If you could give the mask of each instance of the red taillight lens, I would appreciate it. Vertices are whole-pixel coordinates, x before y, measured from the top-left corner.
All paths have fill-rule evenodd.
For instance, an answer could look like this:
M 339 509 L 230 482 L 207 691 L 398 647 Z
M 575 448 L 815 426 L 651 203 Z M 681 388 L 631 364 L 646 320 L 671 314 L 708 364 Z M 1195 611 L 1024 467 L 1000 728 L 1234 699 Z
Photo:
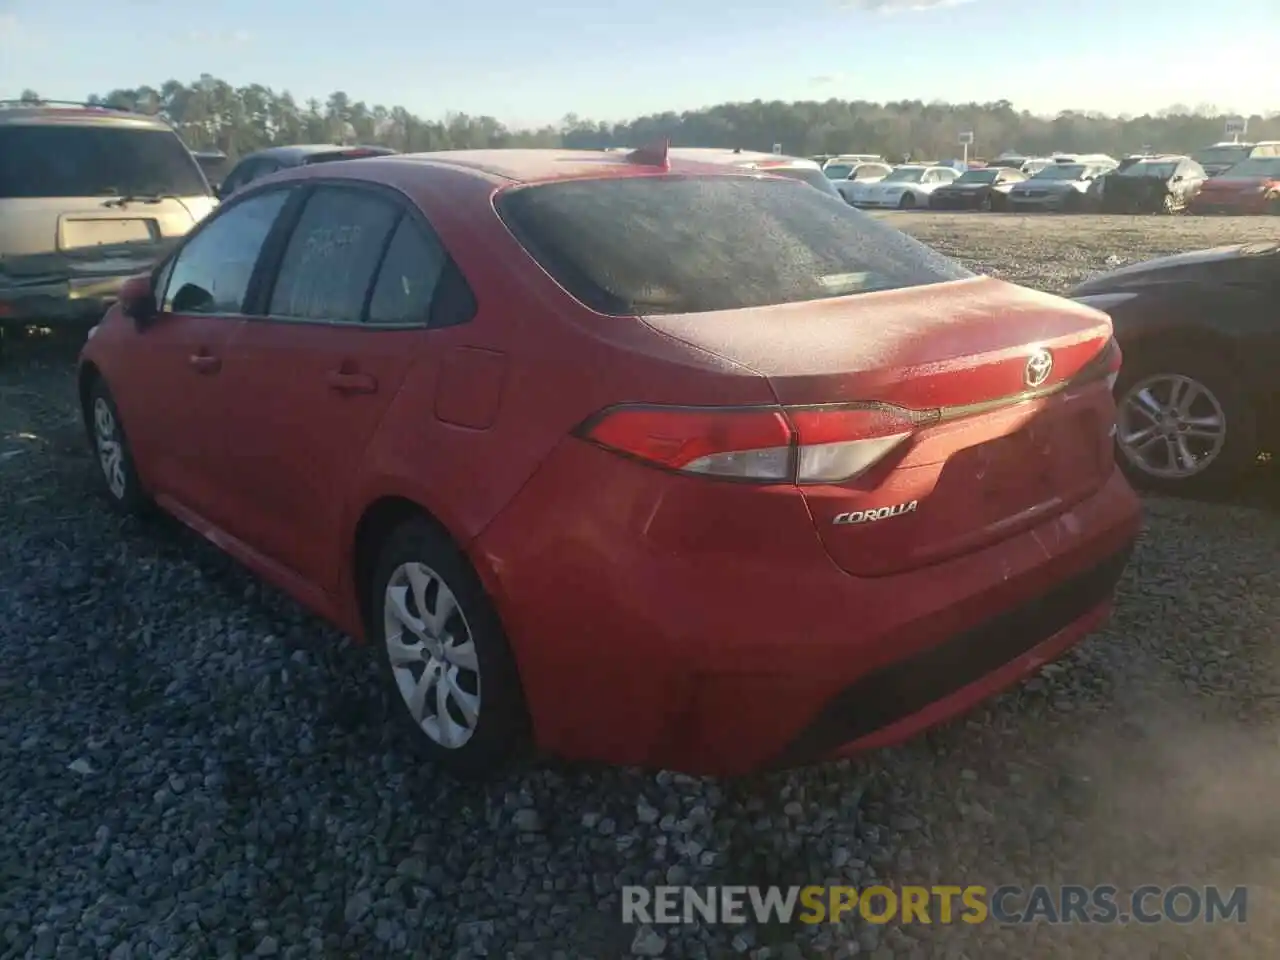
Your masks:
M 797 431 L 798 454 L 797 465 L 797 483 L 845 482 L 864 472 L 909 438 L 915 430 L 915 419 L 910 411 L 885 405 L 840 406 L 790 409 L 788 414 Z
M 1099 353 L 1087 364 L 1079 370 L 1074 379 L 1078 384 L 1100 379 L 1105 379 L 1109 389 L 1113 389 L 1117 380 L 1122 367 L 1123 357 L 1122 350 L 1114 337 L 1107 342 Z
M 768 407 L 714 408 L 626 406 L 609 409 L 585 424 L 577 433 L 599 445 L 656 466 L 688 473 L 766 483 L 832 483 L 846 481 L 866 471 L 913 435 L 917 416 L 910 411 L 879 405 L 836 405 L 795 408 Z
M 691 473 L 779 482 L 788 480 L 792 432 L 781 408 L 771 407 L 715 409 L 711 408 L 661 407 L 618 407 L 604 413 L 582 431 L 585 436 L 604 447 L 662 467 Z

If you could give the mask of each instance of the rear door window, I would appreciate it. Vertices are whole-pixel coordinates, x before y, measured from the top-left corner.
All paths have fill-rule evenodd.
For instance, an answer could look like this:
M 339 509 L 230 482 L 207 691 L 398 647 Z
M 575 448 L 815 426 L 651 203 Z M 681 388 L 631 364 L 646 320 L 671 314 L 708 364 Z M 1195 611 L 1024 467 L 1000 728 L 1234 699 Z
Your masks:
M 160 279 L 165 286 L 162 302 L 165 311 L 177 313 L 238 315 L 242 313 L 251 280 L 263 246 L 290 193 L 288 189 L 276 189 L 246 199 L 219 212 L 198 231 L 177 253 L 167 270 L 167 279 L 162 271 Z
M 196 160 L 172 130 L 104 124 L 51 123 L 27 125 L 9 124 L 0 127 L 0 198 L 42 198 L 136 196 L 208 197 L 209 188 Z
M 270 299 L 269 314 L 274 318 L 314 321 L 360 322 L 375 275 L 401 214 L 401 208 L 390 200 L 365 189 L 321 187 L 309 197 L 286 247 Z
M 595 311 L 613 315 L 695 313 L 807 301 L 956 280 L 974 276 L 969 271 L 895 229 L 803 185 L 774 178 L 672 175 L 558 182 L 508 189 L 498 200 L 498 212 L 526 249 L 567 292 Z

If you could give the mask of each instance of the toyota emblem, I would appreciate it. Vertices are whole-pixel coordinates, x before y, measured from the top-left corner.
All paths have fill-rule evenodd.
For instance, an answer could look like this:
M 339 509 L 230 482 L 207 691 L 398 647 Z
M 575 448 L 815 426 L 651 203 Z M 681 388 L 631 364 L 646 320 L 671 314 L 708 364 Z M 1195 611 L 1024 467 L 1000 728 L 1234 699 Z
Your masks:
M 1044 384 L 1051 374 L 1054 362 L 1051 353 L 1046 349 L 1038 349 L 1028 359 L 1024 372 L 1024 380 L 1027 387 L 1036 388 Z

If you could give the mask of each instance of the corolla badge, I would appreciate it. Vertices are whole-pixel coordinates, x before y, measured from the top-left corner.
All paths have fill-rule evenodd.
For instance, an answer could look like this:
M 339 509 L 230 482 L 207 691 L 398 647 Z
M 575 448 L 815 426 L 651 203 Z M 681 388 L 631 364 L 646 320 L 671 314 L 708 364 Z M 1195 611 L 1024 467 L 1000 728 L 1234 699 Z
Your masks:
M 1038 349 L 1029 357 L 1024 370 L 1024 381 L 1027 387 L 1036 388 L 1044 384 L 1051 374 L 1054 363 L 1051 353 L 1046 349 Z
M 909 502 L 861 511 L 843 512 L 836 515 L 833 520 L 834 525 L 847 525 L 868 523 L 916 512 L 918 508 L 918 500 L 913 500 Z

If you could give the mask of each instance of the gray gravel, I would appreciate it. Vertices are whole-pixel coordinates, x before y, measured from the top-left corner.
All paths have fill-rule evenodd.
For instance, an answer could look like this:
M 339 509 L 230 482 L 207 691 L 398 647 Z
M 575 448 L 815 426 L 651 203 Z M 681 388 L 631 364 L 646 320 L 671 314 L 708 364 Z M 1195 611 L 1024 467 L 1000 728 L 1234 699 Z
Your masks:
M 0 611 L 0 812 L 0 957 L 130 958 L 213 957 L 671 957 L 1220 958 L 1277 956 L 1280 927 L 1272 902 L 1280 886 L 1278 725 L 1280 686 L 1272 639 L 1280 612 L 1280 523 L 1274 473 L 1261 474 L 1248 505 L 1150 501 L 1147 528 L 1110 627 L 1037 679 L 967 718 L 905 746 L 850 763 L 735 783 L 584 767 L 546 766 L 482 788 L 456 785 L 415 764 L 390 724 L 367 655 L 173 523 L 120 521 L 99 505 L 75 415 L 69 348 L 37 342 L 0 367 Z M 623 928 L 616 889 L 622 883 L 870 883 L 874 877 L 892 883 L 1252 883 L 1249 923 L 1242 928 L 1176 929 L 935 927 Z M 964 230 L 984 263 L 1055 289 L 1125 251 L 1200 246 L 1259 228 L 1256 221 L 1134 221 L 1078 258 L 1065 255 L 1051 228 L 1008 217 L 902 217 L 903 227 L 959 247 Z M 1043 218 L 1077 231 L 1076 252 L 1092 218 Z M 1121 248 L 1113 240 L 1141 230 L 1143 241 Z

